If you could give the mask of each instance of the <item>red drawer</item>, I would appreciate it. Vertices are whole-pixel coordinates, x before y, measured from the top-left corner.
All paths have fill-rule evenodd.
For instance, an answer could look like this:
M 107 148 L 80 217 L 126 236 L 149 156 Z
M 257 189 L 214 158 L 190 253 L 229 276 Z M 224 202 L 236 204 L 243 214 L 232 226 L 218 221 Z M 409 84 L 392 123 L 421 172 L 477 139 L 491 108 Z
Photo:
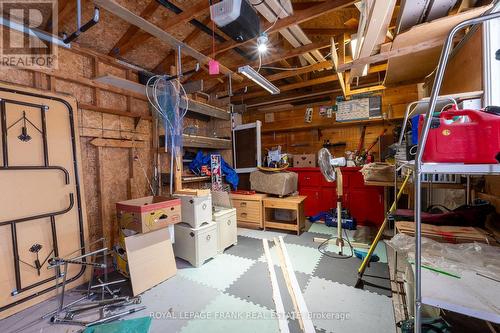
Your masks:
M 321 186 L 322 182 L 322 174 L 318 172 L 300 172 L 298 175 L 298 181 L 299 187 L 308 186 Z

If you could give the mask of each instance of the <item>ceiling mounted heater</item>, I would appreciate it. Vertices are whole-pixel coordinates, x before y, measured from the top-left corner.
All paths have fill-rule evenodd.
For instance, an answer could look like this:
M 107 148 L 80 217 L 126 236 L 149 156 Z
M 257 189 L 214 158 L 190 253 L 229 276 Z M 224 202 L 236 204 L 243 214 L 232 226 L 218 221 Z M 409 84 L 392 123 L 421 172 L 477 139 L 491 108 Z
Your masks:
M 211 18 L 220 29 L 234 40 L 238 42 L 246 41 L 254 38 L 260 33 L 260 21 L 258 15 L 251 5 L 245 0 L 224 0 L 215 4 L 210 7 L 210 14 Z
M 238 68 L 238 73 L 240 73 L 244 75 L 248 78 L 253 81 L 272 94 L 278 94 L 280 93 L 280 89 L 274 85 L 268 80 L 256 71 L 250 66 L 248 64 L 244 66 Z

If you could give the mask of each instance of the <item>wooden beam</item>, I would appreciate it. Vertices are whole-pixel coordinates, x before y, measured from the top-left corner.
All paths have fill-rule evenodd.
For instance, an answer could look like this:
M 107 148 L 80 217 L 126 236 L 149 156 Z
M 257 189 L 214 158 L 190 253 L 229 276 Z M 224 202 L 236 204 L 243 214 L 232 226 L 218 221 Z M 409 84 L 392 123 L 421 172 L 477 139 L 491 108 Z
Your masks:
M 331 41 L 331 55 L 332 63 L 334 71 L 338 71 L 337 70 L 339 63 L 339 59 L 334 38 L 332 36 Z M 341 72 L 337 72 L 337 74 L 339 81 L 344 97 L 346 97 L 346 88 L 343 73 Z M 344 46 L 344 42 L 342 38 L 340 45 L 341 44 L 342 49 Z
M 192 112 L 224 120 L 229 120 L 230 116 L 229 112 L 221 108 L 214 106 L 198 101 L 192 99 L 188 99 L 188 110 Z M 180 106 L 184 108 L 186 103 L 184 99 L 181 99 Z
M 76 13 L 76 1 L 70 0 L 60 0 L 58 6 L 59 6 L 58 15 L 58 29 L 62 28 L 73 13 Z M 75 22 L 75 26 L 76 28 L 76 24 Z M 75 17 L 76 19 L 76 14 Z
M 299 68 L 295 70 L 284 71 L 274 74 L 264 77 L 268 80 L 272 82 L 291 77 L 298 75 L 306 74 L 314 71 L 318 71 L 332 68 L 332 63 L 328 60 L 321 62 L 315 64 Z M 255 86 L 256 84 L 254 81 L 247 81 L 233 85 L 233 91 L 236 91 L 245 87 Z M 217 92 L 218 90 L 223 88 L 223 84 L 219 84 L 210 89 L 213 92 Z M 229 92 L 220 92 L 219 95 L 227 95 Z
M 263 243 L 264 251 L 270 277 L 272 289 L 272 294 L 275 305 L 275 311 L 278 316 L 279 330 L 280 333 L 289 333 L 289 329 L 282 300 L 277 279 L 276 274 L 269 247 L 268 240 L 266 239 L 262 239 Z
M 356 30 L 355 29 L 343 28 L 302 28 L 303 32 L 307 34 L 308 35 L 314 35 L 325 36 L 323 35 L 330 36 L 334 36 L 345 33 L 351 34 L 356 32 Z
M 183 147 L 203 148 L 224 149 L 231 149 L 232 147 L 231 140 L 227 139 L 214 138 L 192 135 L 183 134 Z
M 167 31 L 174 28 L 180 24 L 185 24 L 203 11 L 209 7 L 209 1 L 202 0 L 198 0 L 195 4 L 192 4 L 189 8 L 182 12 L 172 18 L 166 18 L 157 26 L 161 29 Z M 139 31 L 132 36 L 122 44 L 119 48 L 122 55 L 129 51 L 135 47 L 139 44 L 143 43 L 153 36 L 145 31 Z
M 175 51 L 171 50 L 160 62 L 155 68 L 154 71 L 157 72 L 165 72 L 165 73 L 169 70 L 169 66 L 171 66 L 175 61 Z M 183 42 L 187 44 L 188 44 L 192 41 L 197 37 L 198 37 L 201 32 L 198 28 L 194 27 L 190 34 L 185 37 L 182 41 Z M 207 17 L 201 22 L 205 25 L 209 23 L 211 21 L 210 16 Z
M 396 2 L 396 0 L 387 0 L 385 1 L 377 1 L 373 3 L 367 24 L 365 32 L 363 32 L 362 36 L 358 30 L 358 43 L 361 43 L 358 47 L 359 51 L 354 59 L 368 57 L 375 51 L 377 46 L 383 43 L 385 39 Z M 350 81 L 355 77 L 362 76 L 364 65 L 352 66 L 351 70 Z
M 270 34 L 276 32 L 294 25 L 302 23 L 316 18 L 326 14 L 349 6 L 355 3 L 357 1 L 341 0 L 331 0 L 325 2 L 319 3 L 307 9 L 295 12 L 294 14 L 282 19 L 281 19 L 274 23 L 269 23 L 264 26 L 263 31 L 268 29 L 267 33 Z M 219 45 L 216 51 L 216 55 L 234 48 L 251 42 L 255 42 L 256 38 L 239 43 L 232 41 L 225 42 Z M 208 55 L 212 51 L 211 48 L 207 48 L 201 52 Z
M 262 65 L 273 64 L 271 63 L 277 62 L 284 59 L 288 59 L 299 56 L 314 50 L 324 49 L 325 48 L 330 47 L 330 44 L 325 42 L 317 42 L 298 47 L 291 50 L 283 50 L 283 52 L 277 53 L 271 56 L 265 57 L 262 58 Z M 254 67 L 260 65 L 258 60 L 250 64 L 250 65 Z
M 312 86 L 326 83 L 339 80 L 337 74 L 332 74 L 334 75 L 330 75 L 301 82 L 286 85 L 278 87 L 282 93 L 283 92 L 303 88 Z M 261 91 L 254 91 L 256 92 L 251 92 L 244 95 L 243 96 L 244 99 L 248 99 L 253 98 L 259 96 L 264 96 L 264 93 Z
M 323 0 L 319 1 L 310 1 L 298 2 L 294 2 L 292 5 L 294 10 L 298 11 L 308 9 L 318 4 L 318 2 L 323 2 L 326 0 Z
M 285 68 L 290 68 L 292 67 L 289 62 L 285 59 L 281 59 L 279 62 L 281 66 L 283 66 Z M 296 73 L 293 74 L 295 74 L 294 77 L 295 77 L 297 81 L 301 82 L 304 81 L 300 75 Z M 294 72 L 296 71 L 291 71 Z
M 82 103 L 78 103 L 78 107 L 81 109 L 89 110 L 104 113 L 122 116 L 134 118 L 139 118 L 147 120 L 151 120 L 153 119 L 151 115 L 146 116 L 137 113 L 120 110 L 112 109 L 101 107 L 91 104 Z
M 391 58 L 410 54 L 434 48 L 443 45 L 444 41 L 443 37 L 439 37 L 418 44 L 396 49 L 394 49 L 384 53 L 380 53 L 372 56 L 357 59 L 351 62 L 347 63 L 343 65 L 339 65 L 338 72 L 344 72 L 351 69 L 354 66 L 359 65 L 363 66 L 367 64 L 371 64 L 386 61 Z
M 326 83 L 335 81 L 339 80 L 338 73 L 336 74 L 330 75 L 302 82 L 281 86 L 279 88 L 281 92 L 283 92 L 312 86 Z M 369 74 L 381 72 L 387 70 L 387 64 L 381 64 L 383 65 L 373 66 L 369 69 Z M 265 92 L 260 91 L 251 92 L 246 94 L 242 96 L 244 100 L 260 96 L 266 96 Z
M 147 147 L 146 142 L 140 141 L 124 140 L 114 139 L 96 138 L 89 142 L 94 146 L 99 147 L 125 148 L 145 148 Z
M 140 31 L 139 27 L 131 25 L 118 41 L 111 49 L 108 54 L 111 56 L 116 56 L 123 53 L 121 47 L 127 43 L 130 39 Z M 160 5 L 156 0 L 151 0 L 150 2 L 143 10 L 140 14 L 141 17 L 147 20 L 149 19 Z
M 186 44 L 180 41 L 170 34 L 153 24 L 130 11 L 112 0 L 94 0 L 95 3 L 110 12 L 131 24 L 136 26 L 173 47 L 181 47 L 181 52 L 198 60 L 202 65 L 206 64 L 212 59 Z M 240 75 L 236 74 L 224 65 L 220 64 L 220 69 L 222 73 L 231 75 L 234 80 L 240 83 L 243 79 Z
M 364 88 L 354 89 L 355 90 L 349 89 L 349 91 L 347 93 L 348 96 L 365 93 L 379 91 L 384 90 L 387 88 L 383 85 L 375 85 L 377 86 L 372 86 Z
M 257 108 L 265 106 L 281 104 L 288 102 L 315 98 L 328 96 L 330 94 L 337 94 L 342 91 L 339 87 L 334 89 L 318 90 L 308 93 L 300 92 L 287 95 L 286 94 L 277 99 L 276 97 L 272 98 L 273 99 L 264 100 L 257 98 L 249 101 L 245 101 L 247 104 L 247 109 L 253 108 Z

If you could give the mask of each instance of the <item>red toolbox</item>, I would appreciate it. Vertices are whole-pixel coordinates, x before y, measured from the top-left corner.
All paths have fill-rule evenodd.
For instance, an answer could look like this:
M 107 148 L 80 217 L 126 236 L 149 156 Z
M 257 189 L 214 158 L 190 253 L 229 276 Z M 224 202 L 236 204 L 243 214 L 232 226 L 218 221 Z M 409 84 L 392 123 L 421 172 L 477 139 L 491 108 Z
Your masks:
M 425 149 L 423 156 L 423 161 L 428 162 L 460 163 L 471 164 L 488 164 L 499 163 L 500 155 L 500 115 L 492 112 L 487 112 L 484 110 L 458 110 L 452 108 L 441 113 L 438 117 L 434 117 L 431 124 Z M 419 137 L 424 121 L 424 115 L 421 115 L 419 121 Z

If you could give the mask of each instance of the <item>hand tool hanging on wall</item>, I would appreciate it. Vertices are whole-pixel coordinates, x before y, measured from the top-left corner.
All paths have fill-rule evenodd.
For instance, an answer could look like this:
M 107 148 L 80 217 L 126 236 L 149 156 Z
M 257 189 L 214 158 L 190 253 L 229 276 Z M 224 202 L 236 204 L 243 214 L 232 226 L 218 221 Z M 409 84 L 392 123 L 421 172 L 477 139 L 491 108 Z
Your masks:
M 367 158 L 369 153 L 378 142 L 379 141 L 381 136 L 382 136 L 387 132 L 387 128 L 384 128 L 382 132 L 370 145 L 364 152 L 356 157 L 355 160 L 356 165 L 359 166 L 363 165 L 367 162 Z M 369 161 L 372 162 L 374 161 Z

